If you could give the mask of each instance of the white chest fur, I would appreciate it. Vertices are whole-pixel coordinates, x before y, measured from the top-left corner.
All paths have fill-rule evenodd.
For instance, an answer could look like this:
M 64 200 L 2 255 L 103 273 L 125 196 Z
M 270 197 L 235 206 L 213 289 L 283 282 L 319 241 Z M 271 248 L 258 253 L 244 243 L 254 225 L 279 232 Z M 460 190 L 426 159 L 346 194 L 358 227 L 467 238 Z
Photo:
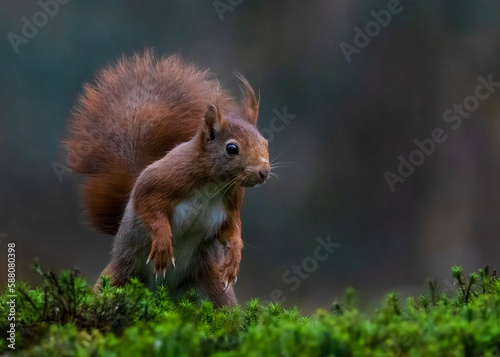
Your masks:
M 172 233 L 173 252 L 175 258 L 176 268 L 174 269 L 170 266 L 167 272 L 167 279 L 173 287 L 178 283 L 191 271 L 193 271 L 193 266 L 197 264 L 197 252 L 200 245 L 205 239 L 211 238 L 215 235 L 226 218 L 226 214 L 223 202 L 220 196 L 210 195 L 209 189 L 203 189 L 198 191 L 189 199 L 180 203 L 174 207 L 170 222 Z
M 193 196 L 175 206 L 170 219 L 172 234 L 173 251 L 175 259 L 176 268 L 169 263 L 164 279 L 162 274 L 154 274 L 154 263 L 146 264 L 151 248 L 151 235 L 141 224 L 135 213 L 132 200 L 128 203 L 118 232 L 115 238 L 114 255 L 118 265 L 128 267 L 130 271 L 123 273 L 129 277 L 140 276 L 149 288 L 153 289 L 159 284 L 167 283 L 170 288 L 174 289 L 187 279 L 192 278 L 200 263 L 200 245 L 207 239 L 214 238 L 226 218 L 225 206 L 222 199 L 221 194 L 217 195 L 212 194 L 218 190 L 205 188 L 196 192 Z
M 226 218 L 224 206 L 220 196 L 213 196 L 209 190 L 205 188 L 196 192 L 190 199 L 180 203 L 174 208 L 171 220 L 172 236 L 182 236 L 186 234 L 192 234 L 199 235 L 201 239 L 206 238 L 216 233 L 219 228 Z

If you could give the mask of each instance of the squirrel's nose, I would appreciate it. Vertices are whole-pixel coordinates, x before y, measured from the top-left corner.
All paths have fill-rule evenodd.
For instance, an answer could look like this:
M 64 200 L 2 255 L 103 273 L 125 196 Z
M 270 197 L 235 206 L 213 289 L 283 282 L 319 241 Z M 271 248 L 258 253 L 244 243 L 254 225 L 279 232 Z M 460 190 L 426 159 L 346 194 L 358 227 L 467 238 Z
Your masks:
M 259 173 L 260 177 L 263 183 L 268 177 L 270 172 L 270 170 L 268 169 L 262 169 L 264 170 L 260 170 Z

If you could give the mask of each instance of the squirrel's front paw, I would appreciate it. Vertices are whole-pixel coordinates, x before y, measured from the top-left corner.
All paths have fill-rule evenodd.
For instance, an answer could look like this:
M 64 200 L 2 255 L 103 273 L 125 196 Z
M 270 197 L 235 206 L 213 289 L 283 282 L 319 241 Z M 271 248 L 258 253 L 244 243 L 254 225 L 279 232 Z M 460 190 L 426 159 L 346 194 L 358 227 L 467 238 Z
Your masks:
M 170 260 L 175 269 L 175 261 L 172 248 L 171 239 L 165 239 L 163 240 L 153 240 L 152 243 L 151 251 L 147 260 L 146 264 L 154 260 L 154 271 L 157 275 L 159 271 L 163 271 L 163 275 L 165 276 L 167 265 Z
M 237 280 L 237 275 L 239 271 L 239 267 L 241 258 L 242 257 L 238 255 L 228 254 L 226 257 L 224 262 L 221 268 L 221 275 L 222 273 L 221 279 L 224 286 L 224 290 L 227 291 L 231 285 L 235 284 Z

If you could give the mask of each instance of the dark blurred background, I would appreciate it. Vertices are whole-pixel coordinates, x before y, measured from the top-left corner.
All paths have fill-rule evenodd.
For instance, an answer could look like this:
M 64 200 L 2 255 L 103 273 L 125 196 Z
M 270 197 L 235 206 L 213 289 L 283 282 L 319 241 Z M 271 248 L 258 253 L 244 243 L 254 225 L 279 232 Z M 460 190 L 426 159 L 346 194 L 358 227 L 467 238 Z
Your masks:
M 483 100 L 475 98 L 480 76 L 500 81 L 500 3 L 496 1 L 433 0 L 423 1 L 317 1 L 309 2 L 232 0 L 212 1 L 59 1 L 57 9 L 50 0 L 34 1 L 9 0 L 0 2 L 0 160 L 0 262 L 4 267 L 0 282 L 6 283 L 6 242 L 16 241 L 18 278 L 37 282 L 30 265 L 37 256 L 44 267 L 56 270 L 77 266 L 92 283 L 109 260 L 112 237 L 101 235 L 85 225 L 78 193 L 78 178 L 64 170 L 65 156 L 61 144 L 69 113 L 84 83 L 90 80 L 98 69 L 124 55 L 152 47 L 160 54 L 179 53 L 202 68 L 209 68 L 237 95 L 236 69 L 244 74 L 261 93 L 260 128 L 270 136 L 270 156 L 288 164 L 276 171 L 281 179 L 247 191 L 243 212 L 243 237 L 246 244 L 236 291 L 242 301 L 254 296 L 278 299 L 306 310 L 327 306 L 350 285 L 358 291 L 361 301 L 376 300 L 391 289 L 406 294 L 424 290 L 426 278 L 434 278 L 446 289 L 449 268 L 456 263 L 471 271 L 488 264 L 498 268 L 500 213 L 500 87 L 493 84 L 480 90 Z M 399 155 L 408 160 L 417 140 L 429 139 L 436 128 L 442 128 L 447 138 L 406 179 L 398 173 Z M 458 129 L 452 129 L 457 120 L 446 122 L 442 117 L 465 101 L 469 109 Z M 329 240 L 335 243 L 327 257 L 313 258 L 319 239 Z M 285 108 L 291 119 L 285 126 L 272 119 Z M 391 190 L 384 174 L 388 171 L 401 177 Z

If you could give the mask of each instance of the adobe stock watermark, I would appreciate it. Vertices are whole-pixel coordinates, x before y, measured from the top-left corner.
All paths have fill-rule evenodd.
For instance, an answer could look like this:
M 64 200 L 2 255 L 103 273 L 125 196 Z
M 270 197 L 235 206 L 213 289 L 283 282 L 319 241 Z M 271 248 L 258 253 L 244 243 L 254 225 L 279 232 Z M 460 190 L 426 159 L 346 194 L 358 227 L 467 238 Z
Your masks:
M 86 137 L 90 138 L 79 143 L 77 149 L 66 153 L 65 164 L 55 161 L 50 164 L 56 176 L 57 180 L 61 183 L 63 182 L 65 174 L 72 171 L 70 167 L 78 165 L 84 158 L 92 153 L 92 149 L 101 145 L 105 139 L 104 134 L 95 128 L 92 128 Z M 275 138 L 277 133 L 282 132 L 291 122 L 297 115 L 288 113 L 285 105 L 281 111 L 276 108 L 271 109 L 274 115 L 269 121 L 267 126 L 259 130 L 261 134 L 268 142 L 272 142 Z
M 352 55 L 361 53 L 361 50 L 365 48 L 370 44 L 372 39 L 376 37 L 381 33 L 382 29 L 388 27 L 392 20 L 393 16 L 401 13 L 404 8 L 399 0 L 389 0 L 385 8 L 378 11 L 372 10 L 370 12 L 371 17 L 372 15 L 373 20 L 367 22 L 363 28 L 356 26 L 353 28 L 354 32 L 353 43 L 341 42 L 339 46 L 348 64 L 352 63 Z M 413 0 L 406 0 L 410 2 Z
M 24 15 L 21 19 L 22 24 L 19 33 L 10 32 L 6 35 L 16 55 L 19 51 L 20 45 L 25 45 L 38 34 L 39 30 L 47 25 L 49 21 L 49 19 L 55 17 L 58 13 L 61 5 L 66 5 L 71 0 L 39 0 L 37 3 L 40 8 L 40 11 L 35 12 L 30 19 Z
M 276 135 L 274 134 L 282 132 L 290 123 L 294 119 L 298 116 L 296 115 L 287 113 L 287 108 L 288 107 L 284 106 L 281 112 L 276 108 L 273 108 L 272 111 L 274 115 L 270 120 L 268 126 L 265 127 L 259 130 L 260 133 L 269 143 L 273 141 Z
M 243 1 L 244 0 L 227 0 L 223 1 L 219 0 L 213 0 L 212 4 L 221 22 L 222 21 L 224 20 L 224 13 L 228 12 L 233 12 L 236 6 L 240 5 Z
M 313 250 L 311 255 L 304 258 L 300 264 L 294 264 L 282 274 L 281 279 L 283 284 L 286 285 L 286 289 L 275 289 L 269 294 L 269 301 L 265 301 L 262 303 L 266 304 L 270 301 L 275 302 L 284 303 L 287 298 L 284 290 L 292 292 L 296 291 L 301 285 L 303 281 L 308 279 L 312 274 L 316 272 L 319 267 L 321 262 L 327 261 L 330 257 L 341 245 L 340 243 L 332 242 L 330 234 L 324 239 L 318 236 L 316 239 L 317 245 Z
M 407 157 L 400 155 L 397 158 L 399 162 L 396 174 L 391 171 L 385 171 L 383 175 L 391 192 L 395 192 L 397 183 L 403 183 L 415 172 L 416 168 L 424 164 L 427 158 L 435 153 L 438 144 L 444 143 L 449 137 L 445 129 L 438 127 L 432 130 L 429 138 L 420 140 L 415 138 L 414 142 L 416 147 Z M 463 120 L 469 118 L 471 114 L 478 110 L 481 102 L 489 99 L 498 87 L 500 87 L 500 82 L 493 81 L 493 75 L 489 74 L 486 78 L 480 75 L 477 79 L 479 83 L 472 94 L 464 98 L 461 104 L 455 103 L 443 113 L 442 120 L 454 131 L 459 129 L 463 125 Z
M 7 243 L 7 249 L 6 253 L 7 259 L 7 286 L 5 304 L 8 305 L 4 308 L 8 314 L 7 318 L 8 322 L 7 326 L 8 330 L 6 331 L 7 335 L 7 347 L 14 350 L 16 349 L 16 324 L 17 318 L 16 301 L 17 297 L 16 290 L 16 243 L 11 241 L 12 242 Z M 1 239 L 7 238 L 9 234 L 0 234 Z

